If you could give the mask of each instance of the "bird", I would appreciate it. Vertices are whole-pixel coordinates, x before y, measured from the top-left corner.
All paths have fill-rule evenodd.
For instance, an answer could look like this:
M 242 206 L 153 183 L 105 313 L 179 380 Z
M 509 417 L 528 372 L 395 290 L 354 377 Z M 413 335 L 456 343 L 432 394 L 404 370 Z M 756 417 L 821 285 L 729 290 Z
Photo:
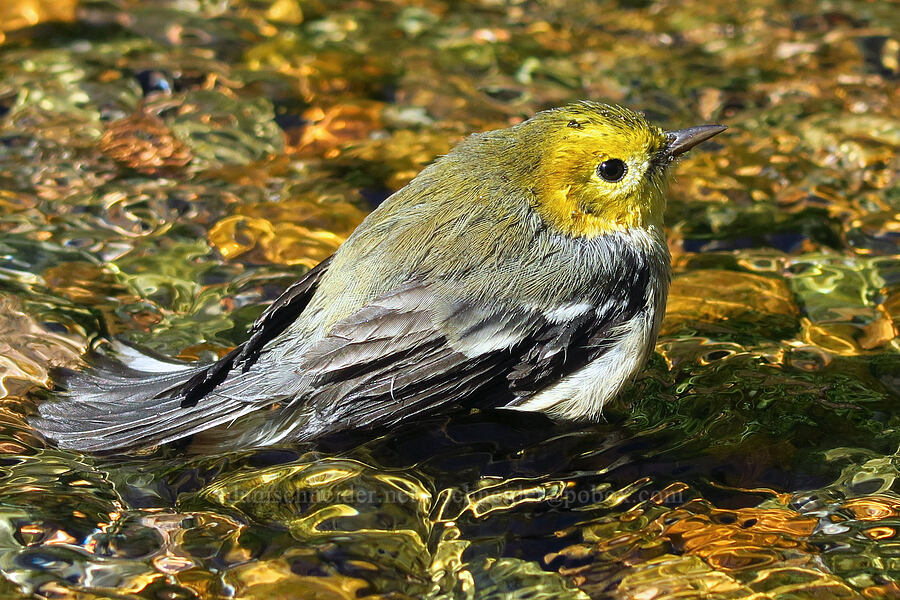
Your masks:
M 346 430 L 382 430 L 415 418 L 467 407 L 539 412 L 556 421 L 592 423 L 602 418 L 602 410 L 641 369 L 652 353 L 665 310 L 671 270 L 664 226 L 667 186 L 677 158 L 727 128 L 716 123 L 665 132 L 640 113 L 618 105 L 584 101 L 542 111 L 510 127 L 470 135 L 373 210 L 332 255 L 307 272 L 270 305 L 250 327 L 247 339 L 215 363 L 195 364 L 169 360 L 120 343 L 62 381 L 55 399 L 42 401 L 30 423 L 57 446 L 90 453 L 141 451 L 193 436 L 211 440 L 227 449 L 309 441 Z

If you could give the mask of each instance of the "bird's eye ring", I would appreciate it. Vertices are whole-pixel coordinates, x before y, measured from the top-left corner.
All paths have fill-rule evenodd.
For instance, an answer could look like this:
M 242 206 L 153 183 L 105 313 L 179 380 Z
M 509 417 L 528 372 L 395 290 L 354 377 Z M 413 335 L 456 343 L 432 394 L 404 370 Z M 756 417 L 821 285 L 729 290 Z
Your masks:
M 614 183 L 619 181 L 623 178 L 627 171 L 627 166 L 625 162 L 619 159 L 610 159 L 603 162 L 597 166 L 597 173 L 599 177 L 608 182 Z

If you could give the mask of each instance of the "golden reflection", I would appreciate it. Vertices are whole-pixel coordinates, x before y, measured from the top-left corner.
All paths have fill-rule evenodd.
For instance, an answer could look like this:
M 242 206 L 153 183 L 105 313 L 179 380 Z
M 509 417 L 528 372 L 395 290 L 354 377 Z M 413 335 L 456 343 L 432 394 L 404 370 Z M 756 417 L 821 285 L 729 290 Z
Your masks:
M 841 507 L 850 511 L 854 518 L 864 521 L 877 521 L 888 518 L 900 516 L 900 499 L 888 496 L 874 495 L 848 499 Z
M 189 163 L 192 157 L 190 150 L 178 139 L 161 119 L 149 114 L 135 114 L 135 115 L 114 121 L 108 125 L 99 143 L 102 150 L 106 155 L 122 165 L 148 175 L 161 174 L 182 168 Z
M 383 75 L 384 69 L 380 64 L 388 60 L 384 55 L 364 55 L 330 47 L 311 52 L 304 37 L 292 29 L 284 29 L 246 51 L 244 58 L 246 66 L 253 71 L 277 72 L 287 76 L 297 96 L 310 104 L 327 101 L 356 92 L 360 97 L 354 98 L 354 102 L 361 101 L 369 80 Z M 338 23 L 331 23 L 334 27 L 333 34 L 337 36 L 351 36 L 356 22 L 351 19 Z
M 876 306 L 876 311 L 874 319 L 867 325 L 863 329 L 863 335 L 859 340 L 860 345 L 863 349 L 870 350 L 874 349 L 889 343 L 896 338 L 900 334 L 900 330 L 891 315 L 882 303 Z
M 209 232 L 209 240 L 222 254 L 226 259 L 233 259 L 255 249 L 259 249 L 263 261 L 280 264 L 301 265 L 311 268 L 335 251 L 345 239 L 327 230 L 314 230 L 290 223 L 272 223 L 264 219 L 242 216 L 233 216 L 220 221 Z
M 897 344 L 898 332 L 893 314 L 892 296 L 896 291 L 896 283 L 887 284 L 882 274 L 891 272 L 890 259 L 874 258 L 843 259 L 825 255 L 807 255 L 791 260 L 789 284 L 804 304 L 806 314 L 801 321 L 800 340 L 809 345 L 817 347 L 830 354 L 849 356 L 871 354 Z M 886 296 L 885 301 L 880 303 L 869 300 Z
M 270 598 L 274 600 L 351 600 L 373 598 L 362 593 L 370 585 L 365 580 L 338 575 L 314 577 L 295 574 L 286 560 L 276 559 L 265 561 L 257 561 L 229 569 L 224 576 L 227 583 L 234 587 L 237 597 L 246 598 Z
M 40 326 L 31 316 L 24 312 L 19 301 L 13 297 L 0 295 L 0 331 L 8 332 L 0 340 L 0 399 L 21 394 L 26 390 L 34 386 L 48 387 L 50 383 L 49 372 L 54 365 L 74 365 L 85 349 L 86 341 L 75 335 L 52 333 Z
M 349 202 L 338 199 L 333 202 L 317 202 L 312 198 L 301 195 L 296 198 L 277 203 L 265 203 L 241 207 L 238 214 L 223 219 L 214 225 L 208 234 L 210 242 L 229 260 L 243 255 L 245 260 L 312 267 L 334 252 L 364 217 L 364 213 Z
M 559 569 L 585 590 L 602 590 L 613 584 L 616 597 L 658 600 L 718 598 L 758 600 L 788 597 L 797 593 L 830 598 L 855 598 L 857 593 L 838 578 L 817 568 L 817 548 L 806 541 L 816 527 L 817 520 L 786 508 L 718 509 L 705 500 L 694 499 L 672 510 L 648 501 L 584 530 L 584 543 L 572 545 L 545 558 L 548 563 L 564 557 L 579 566 Z M 668 493 L 683 487 L 676 484 Z
M 234 347 L 230 346 L 224 346 L 208 343 L 189 345 L 182 348 L 176 358 L 183 361 L 187 361 L 191 362 L 201 360 L 210 352 L 218 358 L 221 358 L 229 352 Z
M 0 4 L 0 44 L 6 40 L 3 32 L 7 32 L 36 25 L 40 23 L 52 21 L 69 22 L 75 20 L 78 0 L 6 0 Z
M 300 153 L 321 155 L 327 158 L 334 158 L 339 155 L 338 148 L 349 142 L 366 138 L 372 132 L 382 127 L 381 115 L 384 105 L 375 101 L 363 104 L 338 105 L 327 108 L 315 107 L 306 110 L 302 116 L 309 124 L 303 129 L 300 137 L 297 141 L 294 150 Z
M 80 305 L 102 307 L 109 304 L 111 298 L 125 299 L 131 293 L 121 283 L 117 282 L 110 269 L 97 264 L 84 261 L 73 261 L 62 263 L 47 269 L 42 273 L 45 284 L 56 293 Z
M 702 561 L 694 557 L 684 557 L 664 556 L 643 563 L 640 567 L 626 573 L 616 588 L 616 596 L 633 600 L 672 600 L 684 598 L 713 598 L 725 600 L 753 597 L 753 591 L 737 580 L 723 573 L 716 572 Z
M 872 539 L 876 540 L 893 538 L 897 532 L 895 528 L 883 526 L 885 527 L 876 527 L 863 530 L 864 534 Z
M 399 129 L 391 132 L 389 136 L 365 139 L 354 143 L 345 150 L 345 155 L 376 163 L 384 163 L 390 168 L 391 174 L 386 184 L 389 189 L 396 190 L 404 186 L 420 171 L 438 156 L 449 151 L 454 143 L 460 140 L 459 134 L 439 131 L 424 131 L 408 129 Z
M 670 335 L 696 321 L 712 322 L 733 320 L 740 321 L 757 321 L 768 318 L 789 323 L 793 322 L 799 312 L 792 294 L 782 279 L 743 272 L 707 269 L 689 271 L 674 278 L 671 286 L 665 319 L 662 331 L 663 335 Z
M 273 27 L 270 22 L 283 25 L 297 25 L 303 22 L 303 14 L 302 3 L 297 0 L 270 0 L 269 3 L 233 2 L 240 16 L 257 20 L 259 27 L 265 32 L 271 34 L 278 31 L 278 27 Z
M 879 585 L 871 585 L 864 588 L 860 591 L 863 597 L 869 599 L 891 599 L 900 597 L 900 583 L 894 581 Z
M 850 323 L 815 323 L 807 319 L 802 319 L 802 340 L 806 343 L 820 348 L 833 354 L 850 356 L 863 354 L 865 350 L 863 341 L 869 339 L 862 328 Z M 880 339 L 876 340 L 879 344 L 884 340 Z
M 759 555 L 767 555 L 778 550 L 801 548 L 811 549 L 797 539 L 810 535 L 817 524 L 815 518 L 803 517 L 792 511 L 768 509 L 740 509 L 736 511 L 704 508 L 705 514 L 686 515 L 664 530 L 666 536 L 677 538 L 686 553 L 698 555 L 709 560 L 726 550 L 741 553 L 751 550 Z M 676 518 L 682 515 L 677 509 L 670 518 Z M 744 568 L 739 566 L 727 567 L 723 564 L 720 568 Z

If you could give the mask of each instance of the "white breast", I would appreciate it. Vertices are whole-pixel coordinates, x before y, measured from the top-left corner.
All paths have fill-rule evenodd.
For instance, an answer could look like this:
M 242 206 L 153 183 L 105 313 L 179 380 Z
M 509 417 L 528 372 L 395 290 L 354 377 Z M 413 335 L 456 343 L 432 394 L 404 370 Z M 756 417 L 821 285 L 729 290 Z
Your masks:
M 644 365 L 653 347 L 657 329 L 653 312 L 643 311 L 621 326 L 616 333 L 618 340 L 609 350 L 593 361 L 549 387 L 539 392 L 520 405 L 507 407 L 515 410 L 542 411 L 555 418 L 570 420 L 595 420 L 600 417 L 603 406 L 614 397 L 620 390 Z
M 611 337 L 616 340 L 607 351 L 591 362 L 525 400 L 507 408 L 519 410 L 544 412 L 554 418 L 566 420 L 597 420 L 601 415 L 604 405 L 616 396 L 619 392 L 645 364 L 653 349 L 664 314 L 668 285 L 668 258 L 661 232 L 646 233 L 638 232 L 629 236 L 629 242 L 638 245 L 650 256 L 657 256 L 659 260 L 648 290 L 644 309 L 613 331 Z

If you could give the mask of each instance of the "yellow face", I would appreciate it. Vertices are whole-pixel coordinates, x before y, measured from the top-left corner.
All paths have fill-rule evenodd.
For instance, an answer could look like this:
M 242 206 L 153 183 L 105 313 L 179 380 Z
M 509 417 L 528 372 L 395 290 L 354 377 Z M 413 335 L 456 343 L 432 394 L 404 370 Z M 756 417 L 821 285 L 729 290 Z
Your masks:
M 667 134 L 640 115 L 622 107 L 590 104 L 585 103 L 539 114 L 536 118 L 550 121 L 542 124 L 545 143 L 541 171 L 536 189 L 538 203 L 536 209 L 541 216 L 567 235 L 590 237 L 627 229 L 662 224 L 665 202 L 666 169 L 670 161 L 663 151 L 668 143 Z

